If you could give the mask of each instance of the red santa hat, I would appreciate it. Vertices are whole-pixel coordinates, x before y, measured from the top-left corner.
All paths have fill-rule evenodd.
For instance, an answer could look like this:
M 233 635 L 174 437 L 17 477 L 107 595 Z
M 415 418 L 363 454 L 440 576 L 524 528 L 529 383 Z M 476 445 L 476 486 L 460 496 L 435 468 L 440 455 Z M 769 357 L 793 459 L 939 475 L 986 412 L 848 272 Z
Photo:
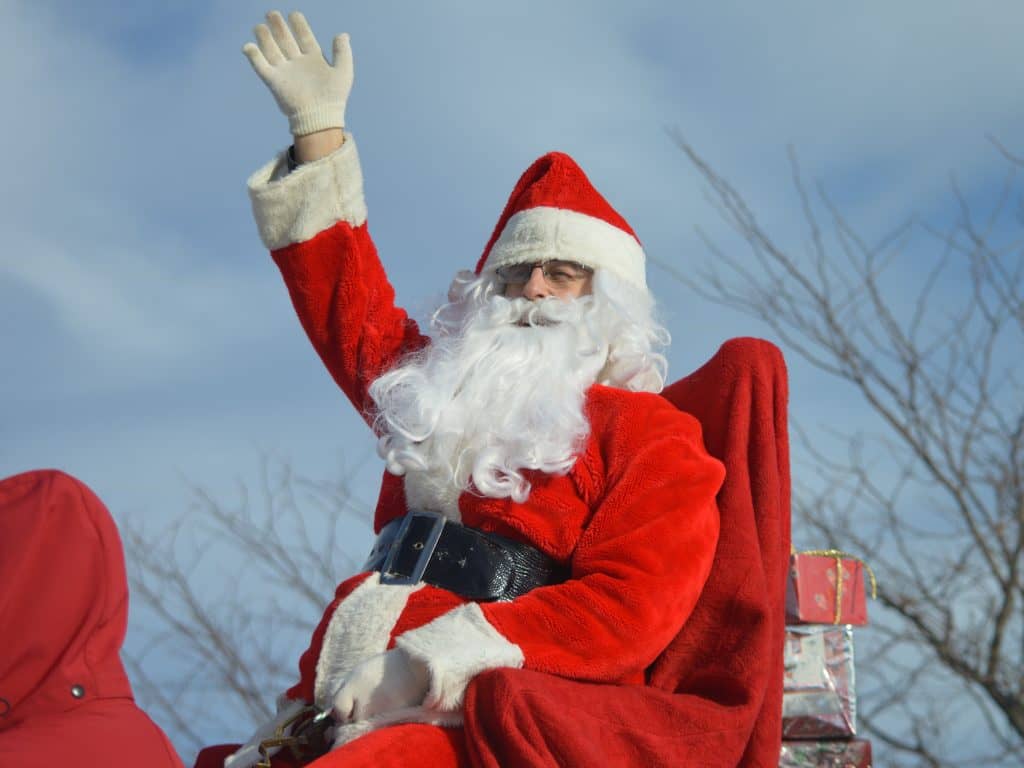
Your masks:
M 565 153 L 551 152 L 537 159 L 518 180 L 476 267 L 477 274 L 508 265 L 554 259 L 574 261 L 596 269 L 611 271 L 643 291 L 647 290 L 645 275 L 645 254 L 634 232 L 624 219 L 596 190 L 577 163 Z

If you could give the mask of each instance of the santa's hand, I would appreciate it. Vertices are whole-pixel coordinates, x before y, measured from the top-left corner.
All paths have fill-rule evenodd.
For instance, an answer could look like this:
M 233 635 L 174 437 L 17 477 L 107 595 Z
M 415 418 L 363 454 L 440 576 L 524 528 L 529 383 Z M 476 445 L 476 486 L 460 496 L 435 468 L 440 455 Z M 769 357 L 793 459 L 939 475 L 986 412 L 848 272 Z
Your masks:
M 375 715 L 421 704 L 428 692 L 430 680 L 428 668 L 399 649 L 393 649 L 366 660 L 352 670 L 335 693 L 333 701 L 335 715 L 339 722 L 349 722 L 366 719 Z
M 267 13 L 267 23 L 255 26 L 256 43 L 249 42 L 242 49 L 257 73 L 270 89 L 282 112 L 288 117 L 291 133 L 297 137 L 328 129 L 344 127 L 344 112 L 353 81 L 353 66 L 348 34 L 337 35 L 333 42 L 333 65 L 327 62 L 316 39 L 302 13 L 296 12 L 289 15 L 290 27 L 278 11 Z

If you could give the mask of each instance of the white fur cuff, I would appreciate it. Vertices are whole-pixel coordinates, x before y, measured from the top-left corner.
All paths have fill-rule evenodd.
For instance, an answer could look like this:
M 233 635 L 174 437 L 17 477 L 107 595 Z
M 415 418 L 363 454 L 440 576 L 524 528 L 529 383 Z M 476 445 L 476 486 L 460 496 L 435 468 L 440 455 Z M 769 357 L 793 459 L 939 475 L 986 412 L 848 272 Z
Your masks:
M 429 709 L 453 712 L 461 708 L 466 687 L 472 678 L 485 670 L 503 667 L 521 668 L 525 658 L 519 646 L 511 643 L 488 622 L 478 604 L 470 603 L 454 609 L 425 625 L 397 636 L 395 644 L 414 658 L 425 663 L 430 670 L 431 686 L 423 705 Z
M 337 606 L 328 624 L 317 663 L 313 701 L 321 708 L 331 707 L 336 689 L 349 673 L 365 660 L 387 650 L 392 629 L 405 608 L 410 595 L 423 585 L 383 585 L 379 583 L 380 573 L 373 572 Z
M 290 173 L 281 176 L 282 168 L 286 166 L 286 153 L 282 153 L 257 171 L 248 179 L 248 189 L 260 236 L 267 249 L 275 250 L 294 243 L 304 242 L 338 222 L 344 221 L 355 227 L 365 223 L 367 212 L 363 192 L 363 180 L 357 151 L 353 137 L 346 133 L 345 143 L 339 149 L 323 158 L 300 166 Z

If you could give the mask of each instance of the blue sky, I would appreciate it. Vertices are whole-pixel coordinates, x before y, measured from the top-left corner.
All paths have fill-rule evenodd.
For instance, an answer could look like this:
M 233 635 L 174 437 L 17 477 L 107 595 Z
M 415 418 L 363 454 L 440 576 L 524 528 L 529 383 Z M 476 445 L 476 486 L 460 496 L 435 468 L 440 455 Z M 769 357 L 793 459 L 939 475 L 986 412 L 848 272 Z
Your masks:
M 675 127 L 738 188 L 778 238 L 799 244 L 804 238 L 785 148 L 793 144 L 809 179 L 822 181 L 861 231 L 877 237 L 911 212 L 937 220 L 950 209 L 949 173 L 973 196 L 984 199 L 1003 176 L 1004 164 L 985 137 L 990 133 L 1021 153 L 1024 6 L 1013 2 L 798 3 L 542 2 L 306 3 L 302 7 L 325 48 L 335 32 L 350 31 L 357 69 L 347 120 L 361 150 L 372 230 L 401 302 L 420 315 L 437 302 L 455 270 L 473 265 L 516 178 L 535 156 L 554 148 L 570 152 L 636 229 L 649 254 L 691 270 L 708 258 L 694 228 L 727 237 L 701 183 L 665 131 Z M 161 524 L 188 505 L 187 481 L 229 495 L 237 479 L 254 477 L 263 450 L 288 459 L 309 476 L 325 477 L 373 452 L 371 436 L 321 368 L 298 326 L 275 268 L 256 237 L 243 182 L 249 174 L 288 142 L 287 123 L 239 50 L 268 7 L 253 2 L 81 3 L 14 0 L 0 29 L 0 58 L 6 108 L 0 131 L 6 165 L 0 199 L 5 242 L 0 254 L 1 474 L 55 465 L 88 481 L 120 520 L 132 514 Z M 671 379 L 697 367 L 728 336 L 765 333 L 746 317 L 706 304 L 653 267 L 649 275 L 673 336 Z M 792 414 L 811 430 L 833 419 L 840 402 L 851 424 L 864 418 L 802 362 L 791 356 Z M 358 490 L 373 499 L 378 471 L 372 459 Z

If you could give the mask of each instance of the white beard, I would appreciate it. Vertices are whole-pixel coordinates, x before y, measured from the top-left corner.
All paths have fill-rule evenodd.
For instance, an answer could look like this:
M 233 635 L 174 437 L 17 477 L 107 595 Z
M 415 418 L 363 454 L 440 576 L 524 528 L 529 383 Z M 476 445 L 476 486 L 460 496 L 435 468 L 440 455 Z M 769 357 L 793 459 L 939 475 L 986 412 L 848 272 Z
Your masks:
M 404 476 L 407 508 L 433 510 L 459 521 L 458 496 L 465 490 L 484 496 L 525 502 L 531 488 L 523 470 L 564 475 L 570 471 L 591 430 L 584 411 L 585 392 L 596 381 L 637 389 L 660 389 L 665 359 L 651 352 L 651 343 L 668 335 L 650 319 L 649 304 L 636 297 L 632 304 L 643 307 L 647 320 L 622 310 L 621 306 L 604 296 L 603 281 L 594 294 L 567 301 L 552 298 L 534 302 L 495 295 L 493 282 L 469 274 L 453 283 L 450 302 L 435 313 L 432 324 L 436 334 L 432 343 L 374 381 L 368 390 L 377 407 L 378 451 L 392 474 Z
M 492 296 L 466 318 L 461 334 L 440 336 L 432 344 L 374 382 L 369 391 L 379 409 L 377 422 L 383 433 L 378 448 L 392 474 L 405 475 L 408 508 L 432 509 L 457 517 L 457 496 L 467 488 L 486 496 L 526 501 L 530 487 L 521 470 L 538 470 L 555 475 L 569 472 L 590 431 L 583 408 L 586 391 L 606 362 L 607 346 L 590 339 L 583 317 L 595 308 L 592 296 L 568 303 L 554 298 L 540 302 Z

